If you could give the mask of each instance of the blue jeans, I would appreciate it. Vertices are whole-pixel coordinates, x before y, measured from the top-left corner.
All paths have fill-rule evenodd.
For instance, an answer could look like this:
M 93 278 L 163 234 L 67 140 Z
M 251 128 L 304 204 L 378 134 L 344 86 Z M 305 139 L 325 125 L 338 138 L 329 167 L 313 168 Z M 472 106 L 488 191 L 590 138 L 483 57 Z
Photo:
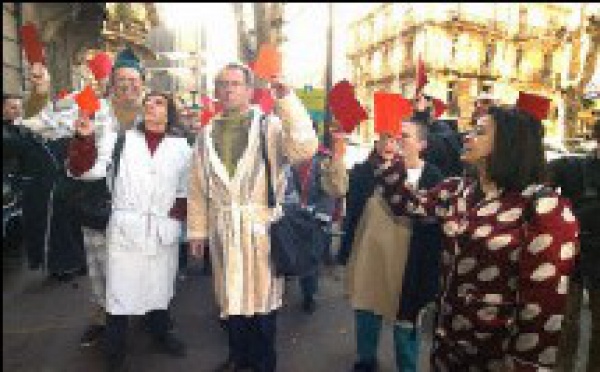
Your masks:
M 370 311 L 360 310 L 355 310 L 356 334 L 357 349 L 359 361 L 367 363 L 372 363 L 376 361 L 380 334 L 382 323 L 382 317 Z M 394 328 L 394 344 L 397 369 L 402 372 L 416 372 L 418 363 L 418 351 L 419 343 L 418 330 L 413 327 L 406 327 L 395 323 Z

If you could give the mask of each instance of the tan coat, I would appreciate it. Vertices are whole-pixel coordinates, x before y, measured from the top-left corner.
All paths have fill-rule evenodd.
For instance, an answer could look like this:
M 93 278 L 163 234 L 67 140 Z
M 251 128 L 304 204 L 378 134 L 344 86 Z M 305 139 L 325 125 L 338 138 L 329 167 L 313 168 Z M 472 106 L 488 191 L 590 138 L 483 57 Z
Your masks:
M 411 224 L 410 219 L 403 217 L 395 217 L 377 191 L 368 201 L 358 224 L 352 248 L 348 269 L 348 282 L 351 306 L 355 309 L 371 311 L 391 321 L 395 320 L 399 307 L 404 270 L 408 254 L 408 249 L 411 236 Z
M 275 276 L 271 265 L 268 229 L 271 222 L 280 216 L 281 209 L 270 210 L 267 205 L 267 189 L 264 162 L 260 152 L 259 121 L 261 114 L 258 107 L 252 107 L 253 115 L 247 147 L 235 169 L 234 175 L 230 178 L 214 147 L 212 136 L 212 122 L 203 128 L 197 140 L 191 173 L 188 200 L 188 239 L 209 239 L 215 291 L 222 316 L 265 314 L 282 306 L 284 280 Z M 283 200 L 286 180 L 284 169 L 287 162 L 295 163 L 312 158 L 317 148 L 318 140 L 308 114 L 296 96 L 291 94 L 278 102 L 279 117 L 269 116 L 267 140 L 273 180 L 278 204 Z

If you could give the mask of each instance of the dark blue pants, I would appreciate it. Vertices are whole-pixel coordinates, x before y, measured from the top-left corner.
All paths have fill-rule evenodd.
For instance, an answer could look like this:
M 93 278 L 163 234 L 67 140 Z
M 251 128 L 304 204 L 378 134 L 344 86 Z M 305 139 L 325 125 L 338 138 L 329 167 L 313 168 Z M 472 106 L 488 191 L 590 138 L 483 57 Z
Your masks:
M 128 315 L 114 315 L 107 313 L 106 328 L 105 332 L 108 357 L 115 356 L 123 356 L 126 351 L 126 343 L 128 328 Z M 145 314 L 151 332 L 154 338 L 159 338 L 164 337 L 168 331 L 169 321 L 169 314 L 168 310 L 154 310 Z
M 245 316 L 231 316 L 226 319 L 229 342 L 230 359 L 234 361 L 238 367 L 246 368 L 250 367 L 255 372 L 274 372 L 276 365 L 276 352 L 275 348 L 276 326 L 276 312 L 272 312 L 264 315 L 257 315 L 249 317 Z

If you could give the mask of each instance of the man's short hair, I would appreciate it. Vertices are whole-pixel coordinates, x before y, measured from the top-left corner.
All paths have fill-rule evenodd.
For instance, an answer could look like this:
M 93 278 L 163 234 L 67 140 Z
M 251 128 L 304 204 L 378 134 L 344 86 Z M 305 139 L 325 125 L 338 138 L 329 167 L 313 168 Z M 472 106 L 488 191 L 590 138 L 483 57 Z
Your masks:
M 419 118 L 414 118 L 406 120 L 402 123 L 406 123 L 411 124 L 416 126 L 417 130 L 417 134 L 419 138 L 420 141 L 427 141 L 427 138 L 429 133 L 429 129 L 427 125 L 423 121 L 418 119 Z
M 221 74 L 224 71 L 228 69 L 236 69 L 242 71 L 246 85 L 250 87 L 254 87 L 254 74 L 250 67 L 240 62 L 230 62 L 223 67 L 217 76 Z
M 23 98 L 21 95 L 12 93 L 3 93 L 3 104 L 8 100 L 13 99 L 17 99 L 22 100 Z

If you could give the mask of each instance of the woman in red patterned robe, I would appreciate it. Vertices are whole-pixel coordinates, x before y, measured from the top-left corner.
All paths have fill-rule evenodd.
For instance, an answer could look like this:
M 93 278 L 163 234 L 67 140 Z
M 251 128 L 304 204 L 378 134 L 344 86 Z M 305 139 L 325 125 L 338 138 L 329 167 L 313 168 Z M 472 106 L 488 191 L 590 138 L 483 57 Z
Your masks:
M 401 159 L 379 165 L 377 182 L 394 213 L 436 216 L 442 223 L 445 241 L 442 257 L 441 291 L 437 300 L 438 312 L 435 330 L 432 360 L 434 370 L 458 372 L 477 371 L 537 371 L 555 367 L 563 319 L 568 279 L 577 251 L 579 227 L 568 201 L 549 188 L 541 185 L 544 178 L 543 129 L 540 121 L 515 108 L 491 107 L 488 114 L 479 119 L 475 128 L 467 138 L 462 160 L 476 170 L 477 177 L 449 178 L 427 192 L 416 192 L 404 183 L 406 173 Z

